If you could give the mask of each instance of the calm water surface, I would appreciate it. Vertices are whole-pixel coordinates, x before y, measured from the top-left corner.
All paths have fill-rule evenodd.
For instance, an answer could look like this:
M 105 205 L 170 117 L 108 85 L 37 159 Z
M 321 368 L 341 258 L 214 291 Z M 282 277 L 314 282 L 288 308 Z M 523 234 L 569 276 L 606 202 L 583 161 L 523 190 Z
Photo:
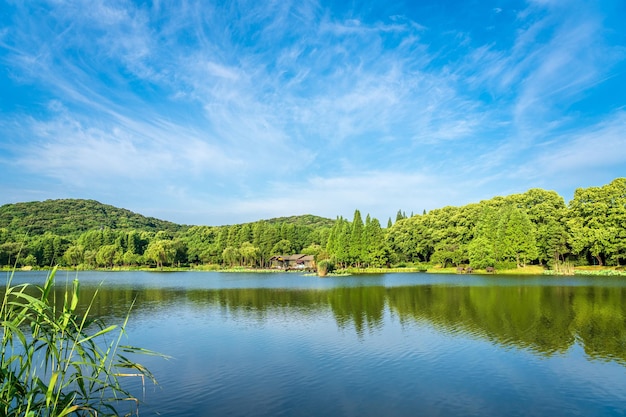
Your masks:
M 294 274 L 250 274 L 195 272 L 157 273 L 143 272 L 80 272 L 82 296 L 87 300 L 99 286 L 95 313 L 119 324 L 135 298 L 126 342 L 170 355 L 171 360 L 141 356 L 140 360 L 152 370 L 161 384 L 157 387 L 148 386 L 140 416 L 606 416 L 626 416 L 626 280 L 618 278 L 562 278 L 397 274 L 323 278 Z M 13 281 L 44 282 L 45 272 L 19 272 Z M 57 281 L 59 288 L 76 277 L 75 273 L 58 272 Z M 129 381 L 133 390 L 141 391 L 139 384 Z

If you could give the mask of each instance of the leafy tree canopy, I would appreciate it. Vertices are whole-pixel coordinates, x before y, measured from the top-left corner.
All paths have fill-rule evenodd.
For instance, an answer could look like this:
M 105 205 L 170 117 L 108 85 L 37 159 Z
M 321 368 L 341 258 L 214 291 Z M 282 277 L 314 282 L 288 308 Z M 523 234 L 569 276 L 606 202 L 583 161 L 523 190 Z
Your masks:
M 175 232 L 184 229 L 185 227 L 174 223 L 150 217 L 146 217 L 128 210 L 100 203 L 94 200 L 72 199 L 61 199 L 36 202 L 30 202 L 7 204 L 0 207 L 0 229 L 5 228 L 14 233 L 34 235 L 39 235 L 48 232 L 61 236 L 67 236 L 78 235 L 88 230 L 104 228 L 128 230 L 133 229 L 143 231 L 166 231 Z

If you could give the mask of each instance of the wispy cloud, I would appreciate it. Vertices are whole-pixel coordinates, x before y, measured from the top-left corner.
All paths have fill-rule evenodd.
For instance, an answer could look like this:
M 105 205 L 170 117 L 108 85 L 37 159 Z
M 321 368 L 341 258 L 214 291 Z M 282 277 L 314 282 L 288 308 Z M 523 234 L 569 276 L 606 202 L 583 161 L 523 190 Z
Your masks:
M 586 128 L 564 133 L 554 137 L 551 141 L 541 144 L 537 150 L 538 154 L 530 165 L 521 169 L 518 174 L 528 177 L 535 177 L 545 175 L 572 176 L 573 173 L 582 171 L 591 174 L 600 171 L 607 170 L 611 171 L 626 166 L 626 112 L 618 111 L 617 113 L 602 121 Z
M 253 196 L 244 200 L 226 198 L 224 206 L 250 221 L 259 219 L 294 214 L 315 214 L 333 218 L 340 215 L 350 219 L 355 209 L 354 201 L 360 202 L 358 207 L 364 214 L 369 213 L 382 221 L 394 215 L 399 208 L 416 207 L 420 210 L 436 208 L 435 204 L 445 204 L 441 191 L 447 191 L 440 180 L 420 173 L 408 174 L 400 172 L 383 172 L 371 171 L 352 176 L 324 177 L 314 177 L 302 182 L 294 189 L 290 182 L 279 182 L 271 184 L 266 188 L 264 195 Z M 228 218 L 226 210 L 214 210 L 212 214 L 214 218 Z
M 201 140 L 183 127 L 156 120 L 149 123 L 133 120 L 123 125 L 121 120 L 109 130 L 104 122 L 100 127 L 93 124 L 87 126 L 65 113 L 50 121 L 30 121 L 30 132 L 24 132 L 25 137 L 31 134 L 40 140 L 31 142 L 22 148 L 13 162 L 31 172 L 38 172 L 71 183 L 82 185 L 100 181 L 128 179 L 139 180 L 151 180 L 174 175 L 178 177 L 200 175 L 206 172 L 218 174 L 224 171 L 232 171 L 233 167 L 242 166 L 242 162 L 228 156 L 221 150 Z M 180 135 L 186 135 L 182 143 Z
M 620 156 L 623 99 L 600 108 L 584 101 L 607 81 L 617 85 L 625 55 L 623 47 L 610 42 L 608 32 L 624 29 L 606 26 L 607 11 L 601 4 L 577 2 L 575 7 L 557 2 L 529 1 L 520 9 L 484 7 L 485 22 L 463 19 L 461 6 L 454 16 L 464 27 L 449 26 L 449 17 L 430 13 L 438 5 L 389 6 L 390 13 L 375 15 L 313 0 L 222 3 L 199 1 L 144 3 L 98 1 L 11 3 L 10 12 L 0 20 L 0 59 L 6 70 L 0 81 L 10 88 L 29 90 L 34 97 L 0 115 L 0 146 L 6 152 L 2 164 L 80 191 L 126 179 L 142 190 L 159 181 L 164 202 L 187 198 L 186 213 L 194 207 L 224 218 L 287 215 L 289 210 L 329 215 L 350 212 L 356 207 L 379 213 L 403 207 L 432 208 L 524 186 L 523 174 L 540 181 L 527 167 L 548 164 L 542 175 L 557 177 L 574 165 L 597 171 L 604 167 L 579 151 L 594 136 L 613 152 L 606 162 L 617 170 L 626 163 Z M 310 199 L 286 196 L 284 190 L 305 188 Z

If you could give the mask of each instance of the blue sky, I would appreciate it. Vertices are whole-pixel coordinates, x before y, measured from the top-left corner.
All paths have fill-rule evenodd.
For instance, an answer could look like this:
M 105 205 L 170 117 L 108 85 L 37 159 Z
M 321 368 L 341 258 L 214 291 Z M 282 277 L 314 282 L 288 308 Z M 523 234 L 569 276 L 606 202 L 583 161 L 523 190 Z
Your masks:
M 86 198 L 184 224 L 222 225 L 306 213 L 333 218 L 339 215 L 351 218 L 355 208 L 380 219 L 383 224 L 401 208 L 408 214 L 450 205 L 462 205 L 538 187 L 559 192 L 568 203 L 576 188 L 602 185 L 626 174 L 626 5 L 623 0 L 443 1 L 372 2 L 318 1 L 121 1 L 112 0 L 42 1 L 0 0 L 0 204 L 60 198 Z

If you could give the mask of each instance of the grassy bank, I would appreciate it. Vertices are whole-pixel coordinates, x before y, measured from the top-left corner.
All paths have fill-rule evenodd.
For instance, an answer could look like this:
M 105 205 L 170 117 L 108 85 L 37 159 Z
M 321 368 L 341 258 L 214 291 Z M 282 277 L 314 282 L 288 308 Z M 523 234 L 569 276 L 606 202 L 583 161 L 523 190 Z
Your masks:
M 562 273 L 547 269 L 543 266 L 537 265 L 529 265 L 527 266 L 518 268 L 498 269 L 493 272 L 488 272 L 484 269 L 474 269 L 471 274 L 474 275 L 526 275 L 530 276 L 543 275 L 567 275 L 610 276 L 626 276 L 626 270 L 622 269 L 618 267 L 594 266 L 572 267 L 567 273 Z M 425 265 L 420 266 L 409 266 L 385 268 L 348 268 L 339 270 L 335 272 L 346 272 L 352 274 L 374 274 L 397 273 L 417 273 L 419 272 L 433 274 L 462 274 L 457 271 L 457 267 L 448 267 L 444 268 L 439 266 Z
M 498 269 L 494 272 L 488 272 L 484 269 L 473 269 L 472 274 L 479 275 L 483 274 L 494 275 L 547 275 L 616 276 L 626 276 L 626 270 L 622 267 L 592 266 L 582 266 L 572 267 L 565 273 L 548 269 L 538 265 L 530 265 L 525 267 L 505 269 Z M 93 268 L 87 269 L 65 268 L 65 270 L 80 271 L 136 271 L 159 272 L 200 271 L 234 273 L 302 273 L 314 273 L 314 271 L 286 270 L 269 268 L 233 267 L 225 267 L 212 265 L 198 265 L 175 267 L 164 267 L 160 268 L 138 267 Z M 357 268 L 353 267 L 337 270 L 331 275 L 385 274 L 390 273 L 420 273 L 443 274 L 459 274 L 456 267 L 443 267 L 424 264 L 420 265 L 400 266 L 386 268 Z M 53 268 L 22 268 L 22 270 L 49 270 Z M 5 267 L 0 270 L 11 272 L 13 268 Z

